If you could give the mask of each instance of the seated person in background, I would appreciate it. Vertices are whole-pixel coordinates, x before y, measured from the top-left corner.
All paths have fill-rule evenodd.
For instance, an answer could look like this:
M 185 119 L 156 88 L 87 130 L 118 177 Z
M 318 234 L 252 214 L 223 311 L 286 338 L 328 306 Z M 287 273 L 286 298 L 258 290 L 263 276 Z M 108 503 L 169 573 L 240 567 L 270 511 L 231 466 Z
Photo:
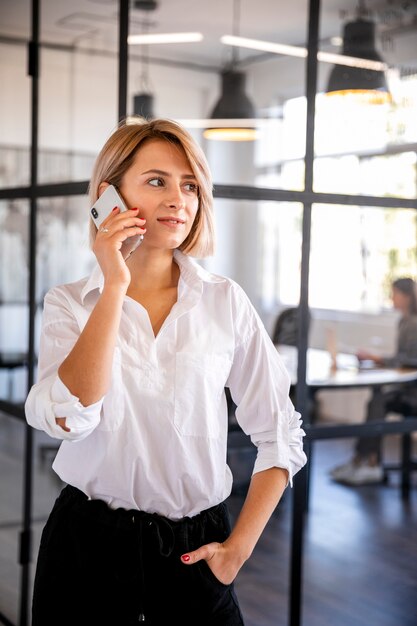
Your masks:
M 392 284 L 392 300 L 394 308 L 401 312 L 401 316 L 398 325 L 397 349 L 395 357 L 383 357 L 364 351 L 358 351 L 357 356 L 360 361 L 370 360 L 380 367 L 417 367 L 417 285 L 413 279 L 405 277 L 395 280 Z M 365 437 L 358 440 L 355 447 L 355 455 L 351 461 L 335 468 L 331 472 L 332 479 L 342 483 L 353 485 L 382 482 L 383 478 L 383 469 L 381 463 L 381 437 Z M 396 412 L 404 415 L 417 413 L 417 389 L 410 387 L 399 387 L 389 386 L 386 390 L 382 389 L 381 393 L 375 393 L 368 404 L 366 422 L 381 421 L 387 412 Z

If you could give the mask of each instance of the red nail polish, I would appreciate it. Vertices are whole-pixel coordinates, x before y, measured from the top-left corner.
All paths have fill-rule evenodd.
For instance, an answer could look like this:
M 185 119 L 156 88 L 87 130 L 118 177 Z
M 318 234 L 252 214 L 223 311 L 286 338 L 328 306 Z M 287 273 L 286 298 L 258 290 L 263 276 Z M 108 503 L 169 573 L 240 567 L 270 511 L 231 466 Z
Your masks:
M 118 208 L 116 205 L 112 210 L 113 212 L 117 210 Z
M 190 556 L 187 554 L 183 555 L 182 555 L 181 559 L 186 562 L 188 562 L 190 560 Z
M 139 210 L 137 207 L 133 207 L 129 210 L 135 211 Z

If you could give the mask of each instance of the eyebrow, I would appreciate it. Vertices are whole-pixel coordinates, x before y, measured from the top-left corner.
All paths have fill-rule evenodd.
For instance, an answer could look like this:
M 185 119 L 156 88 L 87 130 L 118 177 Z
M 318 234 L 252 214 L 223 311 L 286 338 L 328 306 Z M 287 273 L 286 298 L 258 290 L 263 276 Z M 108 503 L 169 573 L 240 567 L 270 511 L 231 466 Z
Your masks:
M 163 176 L 170 177 L 171 175 L 170 173 L 162 170 L 156 169 L 149 169 L 151 170 L 144 171 L 141 175 L 153 174 L 157 174 Z M 184 179 L 189 179 L 196 180 L 196 178 L 194 174 L 186 174 L 182 175 L 183 180 Z

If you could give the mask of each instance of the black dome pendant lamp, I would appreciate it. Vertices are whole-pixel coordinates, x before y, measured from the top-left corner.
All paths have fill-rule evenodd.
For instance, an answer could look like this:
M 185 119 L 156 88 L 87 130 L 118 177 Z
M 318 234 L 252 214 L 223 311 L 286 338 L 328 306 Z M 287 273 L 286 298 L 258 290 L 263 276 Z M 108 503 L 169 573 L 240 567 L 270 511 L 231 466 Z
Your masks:
M 133 99 L 133 103 L 134 115 L 140 116 L 145 118 L 149 120 L 153 118 L 154 116 L 153 108 L 154 98 L 153 94 L 145 92 L 141 92 L 134 95 Z
M 140 78 L 141 88 L 140 92 L 133 95 L 133 111 L 134 115 L 142 117 L 148 120 L 154 119 L 154 97 L 150 90 L 149 71 L 148 44 L 141 46 L 141 59 L 142 69 Z M 134 9 L 150 12 L 156 10 L 157 6 L 158 6 L 156 1 L 144 0 L 135 0 L 134 5 Z M 146 30 L 149 24 L 145 21 L 144 28 Z
M 245 73 L 236 69 L 237 62 L 236 51 L 234 47 L 232 61 L 228 67 L 221 72 L 221 94 L 219 99 L 210 114 L 210 118 L 214 120 L 222 120 L 222 124 L 218 126 L 214 125 L 204 130 L 204 138 L 211 139 L 233 141 L 251 141 L 256 139 L 256 129 L 251 125 L 245 125 L 245 120 L 254 120 L 256 116 L 255 108 L 245 92 L 245 85 L 246 77 Z M 233 29 L 237 35 L 239 18 L 238 13 L 239 6 L 238 5 L 239 0 L 234 0 L 234 8 Z M 230 120 L 230 124 L 227 124 L 227 120 Z
M 232 120 L 236 120 L 237 125 L 223 126 L 207 128 L 204 133 L 205 138 L 212 139 L 238 141 L 246 141 L 256 139 L 256 129 L 252 127 L 242 126 L 242 120 L 248 119 L 253 120 L 256 116 L 255 109 L 245 92 L 245 81 L 246 77 L 244 73 L 229 68 L 221 73 L 222 88 L 221 95 L 210 116 L 211 119 Z
M 391 97 L 384 72 L 364 67 L 357 67 L 337 64 L 333 68 L 329 76 L 326 92 L 327 96 L 340 95 L 350 95 L 355 96 L 364 102 L 372 104 L 382 104 L 391 102 Z M 383 63 L 383 59 L 376 49 L 375 40 L 375 23 L 363 16 L 365 11 L 362 5 L 359 9 L 359 15 L 355 20 L 345 24 L 343 34 L 343 55 L 350 57 Z

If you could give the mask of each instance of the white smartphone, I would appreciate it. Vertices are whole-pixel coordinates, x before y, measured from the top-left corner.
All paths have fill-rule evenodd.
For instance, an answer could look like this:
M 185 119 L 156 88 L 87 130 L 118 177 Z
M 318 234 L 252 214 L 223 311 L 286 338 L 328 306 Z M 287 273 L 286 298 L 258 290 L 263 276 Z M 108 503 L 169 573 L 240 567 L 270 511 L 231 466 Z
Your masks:
M 122 198 L 115 187 L 114 185 L 109 185 L 90 209 L 91 216 L 98 230 L 102 223 L 113 210 L 116 206 L 123 212 L 128 210 Z M 122 254 L 125 259 L 143 242 L 143 235 L 137 235 L 139 236 L 129 237 L 122 245 Z

